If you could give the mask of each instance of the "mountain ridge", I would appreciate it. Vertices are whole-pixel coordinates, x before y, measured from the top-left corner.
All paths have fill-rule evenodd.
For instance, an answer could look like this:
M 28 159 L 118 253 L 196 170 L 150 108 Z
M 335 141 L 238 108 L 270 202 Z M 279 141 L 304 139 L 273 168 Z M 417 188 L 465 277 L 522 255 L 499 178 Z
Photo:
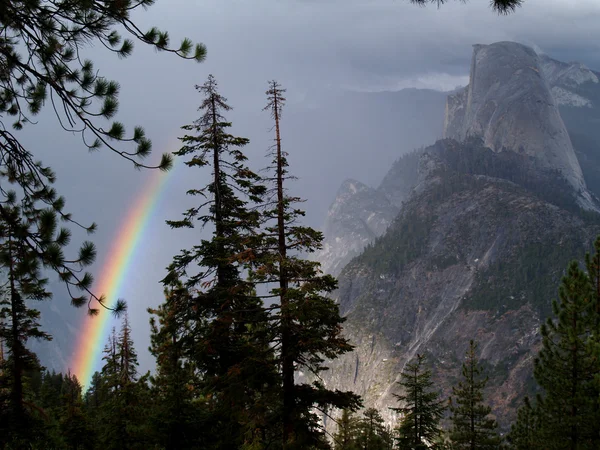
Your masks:
M 452 382 L 458 375 L 463 354 L 470 339 L 480 340 L 480 356 L 491 378 L 486 393 L 502 429 L 506 430 L 524 394 L 535 394 L 532 372 L 533 358 L 540 344 L 539 326 L 550 313 L 550 303 L 569 260 L 581 259 L 600 229 L 595 192 L 588 190 L 578 158 L 600 158 L 594 146 L 572 145 L 571 133 L 561 115 L 564 111 L 595 112 L 595 102 L 559 105 L 552 92 L 552 82 L 577 94 L 582 86 L 594 94 L 597 84 L 581 65 L 556 63 L 515 42 L 475 46 L 471 76 L 487 82 L 447 96 L 445 124 L 446 138 L 416 152 L 418 163 L 407 164 L 403 172 L 393 166 L 385 177 L 388 191 L 379 188 L 399 211 L 384 233 L 374 238 L 340 270 L 337 299 L 347 320 L 344 327 L 356 350 L 332 364 L 326 383 L 340 389 L 353 389 L 365 397 L 365 407 L 376 406 L 391 425 L 397 419 L 388 408 L 396 405 L 393 394 L 398 392 L 397 380 L 405 364 L 418 352 L 426 353 L 435 364 L 434 376 L 444 395 L 450 395 Z M 537 114 L 523 116 L 523 109 L 513 103 L 524 99 L 534 105 L 545 104 Z M 514 149 L 515 136 L 497 136 L 502 130 L 526 137 L 525 144 Z M 513 65 L 509 71 L 494 70 L 509 59 Z M 517 48 L 522 57 L 516 58 L 506 54 L 507 48 Z M 509 124 L 498 124 L 498 110 L 509 120 Z M 547 127 L 528 136 L 530 130 L 543 123 Z M 512 82 L 513 70 L 525 75 Z M 343 237 L 344 229 L 338 229 L 336 238 Z M 485 87 L 495 85 L 489 96 Z M 493 58 L 498 46 L 501 58 Z M 545 142 L 553 143 L 548 154 Z M 396 191 L 400 201 L 391 201 Z M 527 94 L 528 82 L 534 94 Z M 336 220 L 333 213 L 326 221 Z M 326 243 L 332 237 L 325 232 Z

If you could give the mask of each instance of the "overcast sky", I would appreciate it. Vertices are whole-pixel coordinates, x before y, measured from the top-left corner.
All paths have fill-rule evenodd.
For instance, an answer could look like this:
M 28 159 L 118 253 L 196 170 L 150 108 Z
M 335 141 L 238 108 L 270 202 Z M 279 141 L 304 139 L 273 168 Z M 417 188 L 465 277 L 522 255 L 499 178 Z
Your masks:
M 206 62 L 198 64 L 154 51 L 138 43 L 133 56 L 123 61 L 99 47 L 88 51 L 103 75 L 119 80 L 122 90 L 119 119 L 128 125 L 143 124 L 153 141 L 156 157 L 162 152 L 177 150 L 178 127 L 194 120 L 199 99 L 192 86 L 203 82 L 209 73 L 214 74 L 235 110 L 232 116 L 236 133 L 252 138 L 251 152 L 263 156 L 268 140 L 269 118 L 262 111 L 267 80 L 278 79 L 288 90 L 287 111 L 306 110 L 329 90 L 382 91 L 412 87 L 448 90 L 467 83 L 472 44 L 509 40 L 520 41 L 563 61 L 579 60 L 592 68 L 600 69 L 600 2 L 593 0 L 528 0 L 513 16 L 497 16 L 488 6 L 488 0 L 474 0 L 469 3 L 451 2 L 438 9 L 433 5 L 421 8 L 401 0 L 162 0 L 145 12 L 139 11 L 133 16 L 143 30 L 153 25 L 169 30 L 174 46 L 184 37 L 206 44 L 208 51 Z M 143 192 L 150 178 L 146 172 L 135 172 L 129 163 L 106 151 L 89 155 L 76 139 L 59 129 L 51 114 L 42 114 L 38 125 L 26 128 L 24 138 L 34 153 L 56 168 L 59 178 L 58 185 L 75 217 L 84 222 L 98 221 L 100 228 L 94 239 L 99 248 L 97 273 L 107 251 L 129 208 Z M 140 353 L 145 353 L 148 332 L 146 306 L 160 303 L 162 290 L 158 283 L 170 258 L 190 241 L 192 234 L 169 232 L 163 220 L 177 217 L 187 204 L 180 196 L 198 177 L 184 169 L 173 175 L 136 255 L 129 282 L 121 295 L 129 301 L 134 334 Z M 325 184 L 311 180 L 313 162 L 297 164 L 300 191 L 308 197 L 309 224 L 322 224 L 326 208 L 343 178 L 345 158 L 340 159 L 341 148 L 320 154 L 319 166 L 336 168 Z M 375 149 L 365 149 L 364 161 L 369 162 L 361 174 L 361 164 L 348 165 L 348 174 L 375 186 L 390 165 L 389 155 L 379 159 Z M 142 354 L 142 367 L 149 367 L 150 359 Z

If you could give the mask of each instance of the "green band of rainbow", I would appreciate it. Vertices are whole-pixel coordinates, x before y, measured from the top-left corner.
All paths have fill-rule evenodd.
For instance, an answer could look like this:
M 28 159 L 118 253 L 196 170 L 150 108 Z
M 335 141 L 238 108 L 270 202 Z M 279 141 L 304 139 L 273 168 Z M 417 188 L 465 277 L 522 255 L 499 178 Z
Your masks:
M 121 225 L 102 266 L 98 280 L 94 285 L 94 291 L 97 295 L 105 294 L 107 306 L 113 307 L 122 292 L 127 275 L 131 268 L 133 259 L 153 212 L 158 204 L 166 182 L 174 168 L 168 174 L 157 170 Z M 93 373 L 101 369 L 102 351 L 108 336 L 111 312 L 99 307 L 100 311 L 98 315 L 93 317 L 86 316 L 82 325 L 81 337 L 76 346 L 75 354 L 71 364 L 71 369 L 85 389 L 89 387 Z

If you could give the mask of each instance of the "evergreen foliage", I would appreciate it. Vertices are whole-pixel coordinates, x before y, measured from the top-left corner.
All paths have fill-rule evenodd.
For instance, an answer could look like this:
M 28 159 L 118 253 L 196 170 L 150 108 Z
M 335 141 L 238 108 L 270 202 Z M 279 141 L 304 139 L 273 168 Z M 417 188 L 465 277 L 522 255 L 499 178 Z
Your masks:
M 382 417 L 378 410 L 374 408 L 368 408 L 359 419 L 351 411 L 344 409 L 340 418 L 337 423 L 337 431 L 333 436 L 334 450 L 390 450 L 394 448 L 394 440 L 393 433 L 390 428 L 386 426 Z
M 553 308 L 556 319 L 550 318 L 541 328 L 543 346 L 535 362 L 534 376 L 544 392 L 542 403 L 538 403 L 537 407 L 544 418 L 541 429 L 541 439 L 548 448 L 591 448 L 591 442 L 597 438 L 599 420 L 593 399 L 597 397 L 597 392 L 594 388 L 593 379 L 598 370 L 598 363 L 588 344 L 589 337 L 595 322 L 595 312 L 592 307 L 593 290 L 588 275 L 580 269 L 577 263 L 573 261 L 568 269 L 567 275 L 563 278 L 559 291 L 560 301 L 553 301 Z
M 358 449 L 379 450 L 392 450 L 394 442 L 393 436 L 389 429 L 385 426 L 383 418 L 377 409 L 373 408 L 369 408 L 363 412 L 363 416 L 358 423 L 356 429 L 356 436 L 355 441 Z
M 269 111 L 274 122 L 275 137 L 271 152 L 272 161 L 266 181 L 270 184 L 263 214 L 264 226 L 260 251 L 251 268 L 251 281 L 271 287 L 269 296 L 280 301 L 271 307 L 270 341 L 277 350 L 276 362 L 281 379 L 281 397 L 283 401 L 281 413 L 283 449 L 306 448 L 312 445 L 319 445 L 325 435 L 315 410 L 326 411 L 332 407 L 344 409 L 357 409 L 360 399 L 353 393 L 328 389 L 318 379 L 319 373 L 325 370 L 324 359 L 333 359 L 353 349 L 347 339 L 341 335 L 343 319 L 340 315 L 338 305 L 328 296 L 337 286 L 337 282 L 331 275 L 321 275 L 319 263 L 305 259 L 301 255 L 313 252 L 321 247 L 322 233 L 301 224 L 300 219 L 306 213 L 295 206 L 301 200 L 288 194 L 287 183 L 291 178 L 288 172 L 287 153 L 282 149 L 281 128 L 281 117 L 285 99 L 285 91 L 277 81 L 271 81 L 266 92 L 268 103 L 264 109 Z M 302 382 L 297 384 L 294 378 L 295 371 L 302 371 L 316 378 L 312 383 Z
M 508 441 L 512 449 L 519 450 L 530 450 L 540 448 L 539 433 L 541 425 L 539 418 L 539 413 L 526 396 L 524 403 L 518 411 L 516 422 L 511 426 L 511 430 L 508 437 Z
M 334 445 L 334 450 L 357 450 L 358 448 L 356 442 L 356 436 L 358 424 L 358 419 L 354 416 L 353 412 L 348 409 L 343 409 L 341 417 L 337 422 L 337 431 L 332 437 Z
M 166 301 L 156 309 L 147 310 L 154 315 L 151 319 L 151 352 L 156 359 L 157 366 L 155 375 L 151 377 L 153 405 L 151 418 L 152 426 L 156 439 L 166 450 L 189 449 L 201 447 L 205 445 L 202 433 L 197 424 L 202 422 L 201 412 L 205 405 L 196 396 L 194 390 L 196 383 L 194 366 L 189 357 L 189 348 L 188 341 L 192 333 L 193 324 L 190 320 L 189 311 L 193 306 L 192 298 L 187 289 L 179 283 L 173 287 L 165 290 Z
M 16 193 L 11 191 L 3 191 L 6 200 L 0 202 L 0 265 L 6 277 L 0 299 L 0 337 L 7 352 L 3 357 L 0 379 L 0 389 L 10 391 L 10 399 L 0 415 L 8 415 L 0 423 L 10 425 L 11 433 L 29 435 L 31 411 L 26 411 L 25 379 L 27 372 L 40 370 L 38 358 L 27 346 L 27 342 L 31 339 L 51 340 L 50 336 L 39 328 L 39 311 L 29 306 L 27 301 L 42 301 L 50 298 L 51 294 L 47 289 L 47 280 L 42 274 L 44 267 L 59 270 L 62 278 L 69 284 L 83 290 L 88 290 L 91 283 L 91 275 L 87 274 L 76 281 L 72 281 L 73 266 L 77 270 L 90 264 L 95 256 L 95 247 L 91 244 L 86 242 L 80 250 L 79 259 L 67 263 L 63 249 L 70 242 L 70 231 L 65 228 L 58 228 L 56 212 L 50 208 L 40 208 L 35 198 L 26 197 L 19 199 Z M 72 297 L 72 301 L 76 306 L 85 301 L 85 297 Z M 27 239 L 32 235 L 36 240 Z
M 104 350 L 104 365 L 101 372 L 95 381 L 97 385 L 93 386 L 93 390 L 97 392 L 99 402 L 90 409 L 90 414 L 93 420 L 98 441 L 102 448 L 118 450 L 148 448 L 150 435 L 148 428 L 149 389 L 147 383 L 148 375 L 138 378 L 137 367 L 137 354 L 131 338 L 131 331 L 127 315 L 123 320 L 119 334 L 113 329 Z
M 476 354 L 477 345 L 472 339 L 466 354 L 466 360 L 462 366 L 462 380 L 452 389 L 453 393 L 452 402 L 450 406 L 452 426 L 450 437 L 453 449 L 500 449 L 501 440 L 497 432 L 497 423 L 490 417 L 491 407 L 485 404 L 483 391 L 487 382 L 487 377 L 483 378 L 482 368 L 478 361 Z
M 592 419 L 596 421 L 596 424 L 600 423 L 600 237 L 597 237 L 594 243 L 594 251 L 593 255 L 587 253 L 585 259 L 585 265 L 587 273 L 591 286 L 592 295 L 591 298 L 591 330 L 587 345 L 587 353 L 591 356 L 594 366 L 591 371 L 593 375 L 592 388 L 591 396 L 588 400 L 594 415 Z M 592 441 L 594 446 L 600 447 L 600 426 L 596 426 L 596 430 L 592 430 Z
M 13 128 L 19 130 L 33 122 L 31 118 L 41 111 L 46 101 L 50 101 L 63 129 L 81 134 L 84 145 L 92 150 L 105 146 L 139 166 L 140 160 L 150 154 L 151 144 L 141 127 L 135 127 L 133 135 L 127 136 L 123 124 L 116 121 L 104 128 L 97 120 L 114 118 L 118 108 L 119 84 L 98 74 L 92 61 L 81 59 L 81 52 L 88 43 L 99 43 L 122 59 L 131 56 L 135 39 L 162 51 L 172 52 L 183 58 L 203 61 L 207 50 L 201 43 L 195 45 L 188 39 L 184 39 L 179 48 L 171 48 L 168 32 L 153 28 L 143 33 L 131 18 L 134 11 L 151 6 L 155 0 L 93 0 L 76 2 L 57 0 L 6 0 L 0 7 L 0 26 L 4 32 L 0 44 L 1 59 L 5 62 L 0 80 L 0 117 L 14 117 Z M 3 124 L 0 131 L 0 155 L 11 154 L 18 166 L 33 175 L 40 169 L 28 165 L 28 153 L 9 130 L 9 124 Z M 127 151 L 114 147 L 114 142 L 135 144 L 135 150 Z M 170 156 L 164 155 L 159 167 L 166 169 L 170 164 Z M 124 38 L 118 30 L 124 30 L 130 38 Z
M 83 406 L 82 386 L 74 375 L 67 373 L 61 385 L 61 400 L 58 412 L 58 423 L 61 437 L 64 444 L 64 448 L 69 450 L 90 449 L 94 448 L 93 429 L 85 412 Z
M 516 9 L 522 5 L 523 0 L 492 0 L 491 5 L 492 9 L 499 14 L 506 15 L 513 13 Z M 435 3 L 438 7 L 442 4 L 446 3 L 449 0 L 409 0 L 413 3 L 420 6 L 424 6 L 429 3 Z
M 600 363 L 595 342 L 600 324 L 600 237 L 594 242 L 594 255 L 586 254 L 584 271 L 575 260 L 569 266 L 559 288 L 559 301 L 553 301 L 553 316 L 541 327 L 542 347 L 534 364 L 534 376 L 542 390 L 533 405 L 527 398 L 519 411 L 517 421 L 512 427 L 509 440 L 513 448 L 552 449 L 596 449 L 600 443 L 600 408 L 599 387 L 597 378 L 600 373 Z
M 431 369 L 425 367 L 425 359 L 423 355 L 417 354 L 416 361 L 408 363 L 401 375 L 401 379 L 398 383 L 405 392 L 401 395 L 393 394 L 403 406 L 391 409 L 401 415 L 400 423 L 397 429 L 397 440 L 401 449 L 419 450 L 428 448 L 439 439 L 441 432 L 440 422 L 445 409 L 444 401 L 439 399 L 439 393 L 433 390 L 434 383 L 431 379 L 432 374 Z
M 198 374 L 198 395 L 206 399 L 208 413 L 202 427 L 210 430 L 213 441 L 206 448 L 240 448 L 244 445 L 251 446 L 265 439 L 266 416 L 269 412 L 264 390 L 277 382 L 273 361 L 273 348 L 269 346 L 265 327 L 268 317 L 261 300 L 256 296 L 253 285 L 243 278 L 243 272 L 255 256 L 260 215 L 257 207 L 265 191 L 258 176 L 245 165 L 246 157 L 242 151 L 249 139 L 234 136 L 227 131 L 232 125 L 222 115 L 231 109 L 226 98 L 219 94 L 216 81 L 211 74 L 205 84 L 196 87 L 204 97 L 199 109 L 202 113 L 200 119 L 182 129 L 195 133 L 180 138 L 184 145 L 175 155 L 187 158 L 186 165 L 193 168 L 210 168 L 211 180 L 207 186 L 189 190 L 188 194 L 201 197 L 201 204 L 185 212 L 182 220 L 168 222 L 172 228 L 194 228 L 196 219 L 204 227 L 211 226 L 212 238 L 183 251 L 175 257 L 163 282 L 167 287 L 175 285 L 182 279 L 183 285 L 193 293 L 192 308 L 188 309 L 189 319 L 193 324 L 188 347 L 189 358 Z
M 50 103 L 63 130 L 81 135 L 83 145 L 90 150 L 96 150 L 104 146 L 130 161 L 137 167 L 150 167 L 141 161 L 151 153 L 151 144 L 142 127 L 136 126 L 129 135 L 122 122 L 114 121 L 108 126 L 103 121 L 114 119 L 118 109 L 119 84 L 100 75 L 91 60 L 81 58 L 84 47 L 94 43 L 101 44 L 120 58 L 128 57 L 133 52 L 133 39 L 160 50 L 174 53 L 183 58 L 202 61 L 206 53 L 205 47 L 185 39 L 178 48 L 170 48 L 169 34 L 154 27 L 143 33 L 131 17 L 134 11 L 151 6 L 155 0 L 95 0 L 77 1 L 51 0 L 4 0 L 0 6 L 0 28 L 4 31 L 0 40 L 0 60 L 3 64 L 0 79 L 0 177 L 15 186 L 19 193 L 18 197 L 31 204 L 38 202 L 72 225 L 82 227 L 64 209 L 65 202 L 51 187 L 55 177 L 50 168 L 35 160 L 32 152 L 24 147 L 13 130 L 19 130 L 36 123 L 33 118 L 38 115 L 46 104 Z M 104 302 L 104 297 L 90 291 L 92 279 L 91 274 L 81 273 L 78 263 L 64 258 L 55 246 L 46 247 L 43 236 L 24 226 L 18 236 L 21 243 L 46 261 L 48 267 L 56 271 L 71 293 L 73 287 L 80 289 L 87 297 L 72 295 L 74 305 L 81 306 L 87 303 L 91 314 L 97 313 L 97 305 L 109 309 Z M 0 221 L 11 222 L 12 194 L 2 188 L 0 192 Z M 88 243 L 83 243 L 82 250 L 90 264 L 95 249 Z M 158 168 L 167 170 L 171 164 L 171 155 L 164 154 Z M 115 312 L 124 310 L 124 303 L 117 300 Z M 130 38 L 123 38 L 119 31 L 123 29 Z M 84 228 L 91 232 L 96 228 L 93 224 Z

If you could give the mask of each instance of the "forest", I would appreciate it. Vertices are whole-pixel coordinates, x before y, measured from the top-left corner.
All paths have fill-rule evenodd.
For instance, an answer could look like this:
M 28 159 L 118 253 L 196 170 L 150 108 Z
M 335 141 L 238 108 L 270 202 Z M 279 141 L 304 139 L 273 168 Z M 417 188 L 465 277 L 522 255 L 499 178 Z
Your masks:
M 548 321 L 541 326 L 542 345 L 534 362 L 535 395 L 525 399 L 508 434 L 500 431 L 483 392 L 488 378 L 478 358 L 478 343 L 472 339 L 450 398 L 442 398 L 431 378 L 435 362 L 418 353 L 399 375 L 395 424 L 386 424 L 379 410 L 365 407 L 357 393 L 329 388 L 320 378 L 330 362 L 354 349 L 343 331 L 344 319 L 333 296 L 338 282 L 309 257 L 322 246 L 323 233 L 303 224 L 302 199 L 290 193 L 291 170 L 283 143 L 286 90 L 276 81 L 268 81 L 263 110 L 272 120 L 273 143 L 263 168 L 250 168 L 244 150 L 250 140 L 235 135 L 227 114 L 232 108 L 212 74 L 195 88 L 199 96 L 198 117 L 182 127 L 181 148 L 154 167 L 142 162 L 151 153 L 151 143 L 140 126 L 130 134 L 118 120 L 105 129 L 95 118 L 113 120 L 118 108 L 119 84 L 99 76 L 92 62 L 80 59 L 79 48 L 94 39 L 124 58 L 131 54 L 134 44 L 117 33 L 117 25 L 142 43 L 202 63 L 207 49 L 185 38 L 178 48 L 171 48 L 168 33 L 154 28 L 142 33 L 129 16 L 134 8 L 151 6 L 152 0 L 71 1 L 11 0 L 0 5 L 0 162 L 0 448 L 5 449 L 347 449 L 600 449 L 600 237 L 591 252 L 567 267 Z M 52 186 L 56 178 L 51 168 L 37 162 L 12 131 L 36 124 L 32 118 L 51 102 L 65 129 L 80 134 L 85 148 L 111 150 L 140 169 L 169 170 L 175 157 L 208 182 L 180 194 L 192 197 L 196 204 L 166 223 L 174 230 L 190 228 L 207 231 L 206 237 L 174 256 L 161 281 L 165 299 L 159 307 L 148 309 L 155 371 L 141 374 L 125 301 L 110 300 L 93 290 L 93 275 L 87 271 L 98 253 L 92 242 L 82 242 L 74 257 L 68 256 L 73 227 L 93 233 L 95 225 L 83 226 L 65 208 L 65 200 Z M 73 374 L 48 372 L 28 345 L 33 340 L 52 340 L 41 327 L 36 302 L 51 301 L 48 277 L 56 276 L 67 286 L 73 307 L 86 308 L 92 317 L 104 308 L 122 319 L 120 328 L 113 330 L 104 346 L 102 370 L 95 373 L 87 390 Z M 513 10 L 519 2 L 496 0 L 495 9 Z

